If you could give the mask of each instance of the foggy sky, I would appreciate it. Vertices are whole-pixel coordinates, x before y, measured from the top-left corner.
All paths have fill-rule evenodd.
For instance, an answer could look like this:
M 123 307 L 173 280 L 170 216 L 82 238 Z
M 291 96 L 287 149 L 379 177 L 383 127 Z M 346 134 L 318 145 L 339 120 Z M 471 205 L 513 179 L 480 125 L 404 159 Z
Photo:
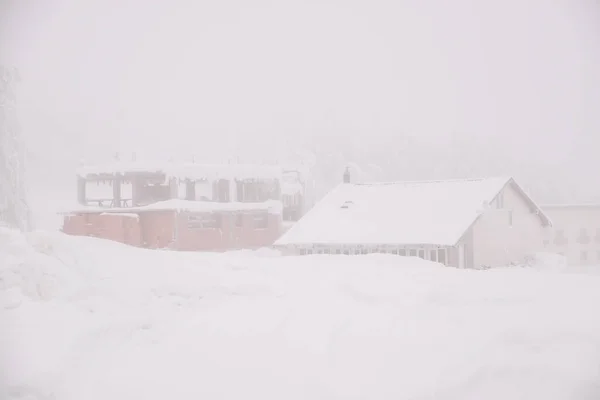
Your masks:
M 21 69 L 19 113 L 32 155 L 67 171 L 81 158 L 100 159 L 117 151 L 230 156 L 266 157 L 296 146 L 343 142 L 358 152 L 375 152 L 382 147 L 404 146 L 407 136 L 448 153 L 444 160 L 471 158 L 485 162 L 482 151 L 493 155 L 499 163 L 537 167 L 536 178 L 546 169 L 581 183 L 593 178 L 600 167 L 597 148 L 600 143 L 600 31 L 600 7 L 595 0 L 403 1 L 362 0 L 316 1 L 152 1 L 0 0 L 0 62 L 14 64 Z M 461 147 L 451 146 L 451 134 L 460 138 Z M 600 196 L 600 188 L 587 194 Z

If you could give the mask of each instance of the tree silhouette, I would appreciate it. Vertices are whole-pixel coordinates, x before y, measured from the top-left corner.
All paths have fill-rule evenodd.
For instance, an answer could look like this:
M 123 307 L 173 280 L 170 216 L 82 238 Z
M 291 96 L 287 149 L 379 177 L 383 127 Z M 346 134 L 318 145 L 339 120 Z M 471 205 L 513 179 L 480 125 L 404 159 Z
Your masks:
M 17 102 L 16 85 L 19 80 L 19 75 L 17 69 L 0 66 L 0 222 L 11 227 L 26 231 L 30 229 L 29 209 L 26 201 L 25 190 L 25 176 L 24 151 L 21 141 L 20 132 L 17 120 L 16 106 Z

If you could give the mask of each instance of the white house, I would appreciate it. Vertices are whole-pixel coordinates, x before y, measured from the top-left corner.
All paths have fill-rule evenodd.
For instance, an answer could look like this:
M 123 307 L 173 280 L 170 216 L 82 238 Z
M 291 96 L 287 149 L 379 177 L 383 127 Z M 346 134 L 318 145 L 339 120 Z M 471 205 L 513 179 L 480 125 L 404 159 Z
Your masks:
M 357 184 L 349 183 L 349 176 L 345 176 L 345 182 L 336 187 L 275 243 L 276 247 L 292 254 L 332 253 L 337 254 L 363 254 L 375 252 L 382 252 L 419 257 L 462 268 L 489 266 L 499 266 L 522 262 L 528 253 L 541 250 L 546 232 L 551 223 L 545 214 L 512 178 L 465 179 L 459 180 Z
M 564 255 L 570 265 L 600 265 L 600 204 L 567 204 L 563 205 L 549 205 L 543 206 L 544 212 L 549 215 L 553 222 L 553 226 L 548 236 L 544 242 L 545 251 Z

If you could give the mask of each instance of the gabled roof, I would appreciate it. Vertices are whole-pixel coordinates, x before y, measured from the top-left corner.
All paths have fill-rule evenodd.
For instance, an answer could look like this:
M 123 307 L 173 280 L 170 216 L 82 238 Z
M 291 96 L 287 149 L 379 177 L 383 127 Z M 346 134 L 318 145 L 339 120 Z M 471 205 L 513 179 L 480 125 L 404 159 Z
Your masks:
M 600 203 L 568 203 L 564 204 L 544 204 L 539 207 L 546 210 L 565 209 L 593 209 L 600 208 Z
M 360 184 L 342 184 L 336 187 L 275 243 L 275 245 L 328 244 L 418 244 L 455 245 L 486 208 L 507 185 L 513 185 L 533 211 L 537 212 L 543 223 L 550 224 L 550 220 L 513 179 L 497 177 L 499 178 Z

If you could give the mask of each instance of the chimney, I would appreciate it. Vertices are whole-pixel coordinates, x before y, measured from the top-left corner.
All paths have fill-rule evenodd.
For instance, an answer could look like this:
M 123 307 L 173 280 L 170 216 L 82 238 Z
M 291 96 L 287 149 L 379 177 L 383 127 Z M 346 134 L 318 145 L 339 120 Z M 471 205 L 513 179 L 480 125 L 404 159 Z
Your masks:
M 350 172 L 349 167 L 346 167 L 345 171 L 343 175 L 343 182 L 346 183 L 350 183 Z

